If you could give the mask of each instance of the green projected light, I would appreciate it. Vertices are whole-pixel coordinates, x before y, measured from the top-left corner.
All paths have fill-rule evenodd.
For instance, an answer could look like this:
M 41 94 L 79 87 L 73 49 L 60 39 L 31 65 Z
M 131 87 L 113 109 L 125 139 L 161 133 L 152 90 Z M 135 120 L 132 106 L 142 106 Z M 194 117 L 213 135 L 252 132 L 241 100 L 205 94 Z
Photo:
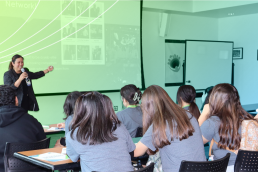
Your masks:
M 76 90 L 80 91 L 97 90 L 116 90 L 127 84 L 134 84 L 141 88 L 140 26 L 140 0 L 96 0 L 92 1 L 76 0 L 64 0 L 54 1 L 44 0 L 18 1 L 6 0 L 0 2 L 0 14 L 1 28 L 0 37 L 0 72 L 2 77 L 7 70 L 11 57 L 15 54 L 21 54 L 24 58 L 24 67 L 28 67 L 30 71 L 35 72 L 46 69 L 50 65 L 54 65 L 54 71 L 49 74 L 45 77 L 32 82 L 36 93 L 47 93 L 70 92 Z M 0 84 L 4 84 L 1 79 Z

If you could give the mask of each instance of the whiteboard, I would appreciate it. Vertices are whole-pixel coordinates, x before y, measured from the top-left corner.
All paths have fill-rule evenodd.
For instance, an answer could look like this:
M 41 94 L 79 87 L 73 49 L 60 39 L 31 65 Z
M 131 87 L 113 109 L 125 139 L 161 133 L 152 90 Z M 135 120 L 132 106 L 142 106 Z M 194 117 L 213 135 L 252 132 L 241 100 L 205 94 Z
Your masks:
M 220 83 L 230 83 L 231 85 L 232 79 L 232 58 L 233 42 L 206 41 L 186 40 L 186 62 L 185 85 L 192 85 L 196 89 L 204 89 L 210 86 L 216 85 Z

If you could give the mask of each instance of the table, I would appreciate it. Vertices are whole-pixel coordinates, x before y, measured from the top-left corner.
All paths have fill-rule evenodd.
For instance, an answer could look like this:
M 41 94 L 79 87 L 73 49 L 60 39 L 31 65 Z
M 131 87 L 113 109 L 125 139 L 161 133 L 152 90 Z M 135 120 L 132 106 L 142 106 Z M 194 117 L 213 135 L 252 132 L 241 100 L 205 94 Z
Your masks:
M 243 109 L 247 111 L 248 112 L 256 111 L 257 108 L 258 110 L 258 103 L 254 104 L 242 105 Z
M 56 141 L 62 137 L 65 137 L 65 131 L 54 131 L 48 130 L 44 128 L 44 132 L 45 132 L 47 138 L 52 138 L 50 139 L 50 143 L 49 147 L 51 148 L 55 146 Z M 53 127 L 57 127 L 57 124 L 52 124 L 47 126 L 49 126 L 49 128 Z
M 14 157 L 31 163 L 47 169 L 54 170 L 63 170 L 76 169 L 80 168 L 80 162 L 72 162 L 70 159 L 56 162 L 53 162 L 42 160 L 37 159 L 30 157 L 29 156 L 41 154 L 49 152 L 52 152 L 61 153 L 62 149 L 61 147 L 59 148 L 54 148 L 35 150 L 19 152 L 14 153 Z
M 34 164 L 51 170 L 64 170 L 80 168 L 80 163 L 78 162 L 73 162 L 69 159 L 70 160 L 66 160 L 55 162 L 53 162 L 42 160 L 37 159 L 30 157 L 29 156 L 41 154 L 49 152 L 53 152 L 60 153 L 62 152 L 62 148 L 60 147 L 56 148 L 54 148 L 35 150 L 19 152 L 14 153 L 14 157 Z M 142 137 L 138 137 L 136 138 L 132 138 L 132 139 L 134 143 L 138 143 L 141 138 Z M 49 133 L 53 133 L 51 132 L 46 132 Z M 50 134 L 46 135 L 49 136 L 49 135 Z

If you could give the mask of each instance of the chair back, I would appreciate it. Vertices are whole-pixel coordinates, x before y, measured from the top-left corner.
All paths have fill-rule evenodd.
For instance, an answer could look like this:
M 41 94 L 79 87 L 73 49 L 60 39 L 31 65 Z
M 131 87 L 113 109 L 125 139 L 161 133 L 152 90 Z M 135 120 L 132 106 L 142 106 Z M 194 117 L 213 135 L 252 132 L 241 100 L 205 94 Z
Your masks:
M 138 127 L 136 132 L 136 136 L 134 137 L 143 137 L 143 128 L 142 127 Z
M 239 150 L 237 156 L 234 167 L 234 172 L 241 172 L 254 171 L 258 171 L 258 151 L 251 151 L 243 150 Z
M 153 172 L 154 168 L 154 163 L 152 163 L 150 164 L 144 168 L 140 169 L 136 171 L 133 172 Z
M 213 161 L 203 161 L 205 162 L 197 161 L 182 161 L 181 164 L 179 172 L 211 172 L 209 171 L 218 172 L 226 172 L 230 155 L 230 153 L 226 153 L 228 154 L 224 157 L 220 159 Z
M 48 138 L 44 139 L 44 140 L 33 143 L 8 143 L 7 141 L 4 154 L 4 160 L 5 172 L 45 172 L 50 171 L 52 170 L 47 170 L 38 166 L 35 165 L 21 160 L 14 157 L 13 154 L 16 152 L 26 151 L 33 150 L 49 148 L 50 138 Z

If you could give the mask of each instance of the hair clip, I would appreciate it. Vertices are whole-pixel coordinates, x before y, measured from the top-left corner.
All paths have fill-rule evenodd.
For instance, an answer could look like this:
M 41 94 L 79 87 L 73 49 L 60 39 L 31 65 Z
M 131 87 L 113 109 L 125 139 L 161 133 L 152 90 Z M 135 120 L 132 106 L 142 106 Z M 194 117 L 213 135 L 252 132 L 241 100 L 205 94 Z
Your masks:
M 134 101 L 138 100 L 139 102 L 138 97 L 138 93 L 136 91 L 133 99 Z

